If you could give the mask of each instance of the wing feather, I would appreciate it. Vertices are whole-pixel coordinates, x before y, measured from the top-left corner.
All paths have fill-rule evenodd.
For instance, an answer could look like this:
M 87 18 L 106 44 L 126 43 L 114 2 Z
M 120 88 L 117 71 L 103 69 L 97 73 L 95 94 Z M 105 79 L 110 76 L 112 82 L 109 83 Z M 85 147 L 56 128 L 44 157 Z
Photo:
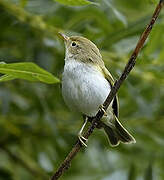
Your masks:
M 112 105 L 113 111 L 116 117 L 118 118 L 119 116 L 119 106 L 118 99 L 117 95 L 116 95 L 113 100 L 113 104 Z M 111 74 L 107 69 L 104 65 L 104 67 L 102 69 L 103 72 L 105 77 L 108 81 L 110 83 L 111 87 L 114 85 L 114 80 Z

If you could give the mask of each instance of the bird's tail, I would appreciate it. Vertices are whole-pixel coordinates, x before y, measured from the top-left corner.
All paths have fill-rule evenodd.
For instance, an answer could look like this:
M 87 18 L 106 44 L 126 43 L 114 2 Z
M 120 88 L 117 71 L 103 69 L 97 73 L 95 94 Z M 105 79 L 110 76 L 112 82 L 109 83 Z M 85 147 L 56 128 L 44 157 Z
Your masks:
M 119 145 L 120 142 L 127 144 L 133 143 L 137 143 L 136 142 L 134 138 L 121 124 L 118 120 L 116 116 L 115 119 L 115 120 L 113 125 L 111 126 L 107 125 L 104 123 L 103 122 L 103 127 L 109 139 L 110 143 L 112 146 L 116 146 Z

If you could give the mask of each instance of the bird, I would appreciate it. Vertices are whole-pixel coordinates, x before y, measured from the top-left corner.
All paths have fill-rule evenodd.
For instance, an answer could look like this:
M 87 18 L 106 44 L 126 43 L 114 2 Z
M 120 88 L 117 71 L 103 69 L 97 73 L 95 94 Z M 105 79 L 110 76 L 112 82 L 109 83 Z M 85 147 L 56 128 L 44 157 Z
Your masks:
M 99 128 L 105 129 L 104 130 L 111 146 L 118 146 L 121 142 L 125 144 L 130 144 L 136 142 L 135 138 L 125 129 L 118 119 L 119 117 L 119 107 L 117 94 L 114 98 L 109 106 L 106 111 L 103 108 L 103 104 L 111 90 L 114 83 L 114 80 L 111 74 L 105 66 L 100 52 L 96 45 L 93 42 L 86 38 L 81 36 L 68 36 L 64 34 L 59 32 L 59 36 L 64 40 L 65 48 L 65 59 L 64 70 L 62 76 L 62 95 L 64 100 L 66 104 L 71 110 L 76 111 L 82 114 L 84 118 L 84 123 L 79 132 L 78 137 L 80 141 L 83 145 L 87 147 L 87 143 L 88 139 L 83 136 L 83 131 L 88 121 L 88 117 L 94 117 L 100 108 L 104 111 L 104 115 L 99 124 Z

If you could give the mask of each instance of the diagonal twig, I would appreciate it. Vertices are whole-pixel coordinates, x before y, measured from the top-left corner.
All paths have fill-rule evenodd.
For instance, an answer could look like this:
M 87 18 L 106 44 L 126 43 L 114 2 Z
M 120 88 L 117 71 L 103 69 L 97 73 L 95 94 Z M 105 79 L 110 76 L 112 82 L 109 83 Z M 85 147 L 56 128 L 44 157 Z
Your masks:
M 136 59 L 147 38 L 151 31 L 154 24 L 155 23 L 164 4 L 164 0 L 160 0 L 155 10 L 150 22 L 145 29 L 145 30 L 141 36 L 127 64 L 126 65 L 124 70 L 118 81 L 116 81 L 111 90 L 108 96 L 103 105 L 104 105 L 104 109 L 107 110 L 107 109 L 110 104 L 112 100 L 115 96 L 120 87 L 124 81 L 128 76 L 130 72 L 133 68 L 136 62 Z M 80 142 L 79 139 L 72 149 L 65 159 L 61 164 L 57 171 L 54 174 L 51 178 L 51 180 L 55 180 L 59 179 L 66 169 L 68 169 L 73 158 L 74 158 L 81 148 L 82 147 Z M 88 139 L 88 138 L 92 133 L 93 131 L 97 126 L 101 118 L 103 117 L 104 113 L 102 110 L 99 110 L 95 117 L 92 119 L 92 123 L 86 132 L 85 131 L 84 137 Z

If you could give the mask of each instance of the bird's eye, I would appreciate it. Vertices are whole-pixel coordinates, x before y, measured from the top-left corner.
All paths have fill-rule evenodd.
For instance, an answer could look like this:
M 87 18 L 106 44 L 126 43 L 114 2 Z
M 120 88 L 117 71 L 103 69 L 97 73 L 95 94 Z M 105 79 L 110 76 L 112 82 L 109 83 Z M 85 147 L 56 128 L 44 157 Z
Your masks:
M 72 42 L 72 46 L 76 46 L 76 43 L 74 42 Z

